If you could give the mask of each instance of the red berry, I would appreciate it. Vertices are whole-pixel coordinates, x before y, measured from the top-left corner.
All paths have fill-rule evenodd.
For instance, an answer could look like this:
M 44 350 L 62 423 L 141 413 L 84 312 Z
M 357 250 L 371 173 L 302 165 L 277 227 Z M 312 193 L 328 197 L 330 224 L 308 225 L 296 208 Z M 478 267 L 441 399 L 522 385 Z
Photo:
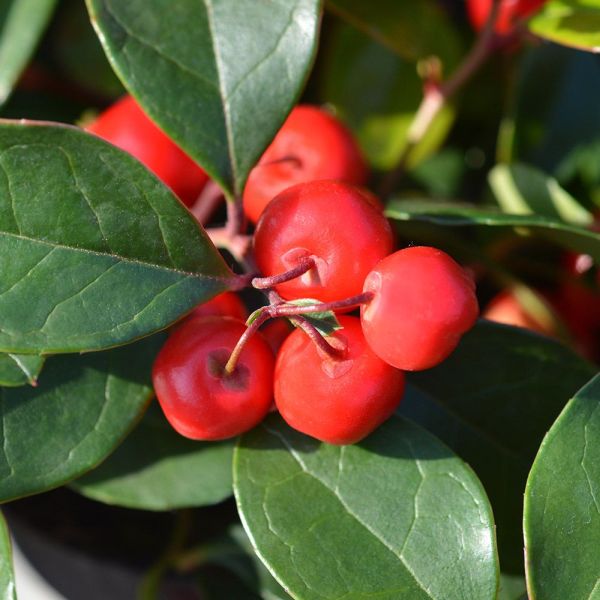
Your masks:
M 192 205 L 208 180 L 207 174 L 150 120 L 131 96 L 125 96 L 102 113 L 86 129 L 134 156 L 166 184 L 188 206 Z
M 272 397 L 274 359 L 270 348 L 259 334 L 250 338 L 241 353 L 237 366 L 231 376 L 224 372 L 225 365 L 238 340 L 245 331 L 245 323 L 229 317 L 207 317 L 188 321 L 170 336 L 156 358 L 153 369 L 153 382 L 157 397 L 167 419 L 180 434 L 196 440 L 216 440 L 229 438 L 249 430 L 261 421 L 270 409 Z
M 275 371 L 275 402 L 283 418 L 294 428 L 319 440 L 333 444 L 351 444 L 361 440 L 392 415 L 401 400 L 404 388 L 404 374 L 378 358 L 366 344 L 358 317 L 343 316 L 339 319 L 343 329 L 326 338 L 345 350 L 339 359 L 323 356 L 311 340 L 300 330 L 295 330 L 285 341 L 278 354 Z
M 286 121 L 251 173 L 244 191 L 243 200 L 245 213 L 252 222 L 256 222 L 266 206 L 275 196 L 288 187 L 301 182 L 325 179 L 337 179 L 360 185 L 365 184 L 368 176 L 367 167 L 358 147 L 351 134 L 340 121 L 330 114 L 315 106 L 302 105 L 294 108 Z
M 544 4 L 546 0 L 500 0 L 500 6 L 497 20 L 495 26 L 496 33 L 503 35 L 510 33 L 518 20 L 524 19 L 530 16 L 535 12 Z M 467 0 L 467 7 L 470 21 L 474 28 L 478 31 L 483 28 L 488 18 L 494 0 Z
M 366 199 L 361 190 L 347 183 L 332 181 L 319 181 L 299 184 L 284 191 L 271 202 L 259 221 L 254 235 L 255 257 L 260 271 L 267 277 L 291 270 L 302 258 L 313 257 L 318 265 L 297 279 L 276 286 L 277 292 L 287 299 L 312 298 L 326 302 L 338 300 L 361 293 L 364 278 L 379 260 L 391 252 L 393 245 L 393 238 L 390 226 L 382 212 Z
M 478 316 L 478 307 L 473 281 L 459 265 L 445 253 L 432 247 L 410 247 L 396 252 L 382 260 L 366 278 L 363 291 L 374 293 L 373 299 L 361 308 L 361 319 L 366 340 L 375 353 L 388 363 L 404 370 L 421 370 L 435 366 L 447 357 L 457 345 L 463 333 L 472 327 Z
M 268 321 L 261 329 L 261 333 L 273 351 L 276 356 L 280 348 L 293 329 L 293 327 L 289 320 L 285 318 L 276 318 Z
M 229 316 L 245 322 L 248 316 L 248 312 L 244 304 L 239 296 L 232 292 L 223 292 L 210 300 L 196 306 L 190 314 L 188 318 L 192 318 L 210 316 Z
M 545 335 L 552 336 L 557 333 L 550 323 L 545 324 L 536 319 L 533 315 L 526 311 L 513 291 L 508 290 L 499 293 L 489 302 L 485 310 L 482 314 L 482 317 L 492 321 L 505 324 L 528 329 Z

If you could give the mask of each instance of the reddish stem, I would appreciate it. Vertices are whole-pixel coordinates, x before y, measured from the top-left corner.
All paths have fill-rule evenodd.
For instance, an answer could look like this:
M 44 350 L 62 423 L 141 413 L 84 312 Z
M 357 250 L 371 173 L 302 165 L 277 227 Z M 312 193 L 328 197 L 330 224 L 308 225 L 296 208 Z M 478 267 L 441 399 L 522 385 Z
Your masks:
M 256 277 L 252 279 L 252 286 L 257 289 L 268 289 L 280 284 L 294 279 L 302 275 L 315 266 L 315 260 L 311 257 L 304 257 L 298 260 L 298 264 L 290 270 L 280 274 L 267 277 Z
M 332 346 L 312 324 L 302 316 L 290 317 L 290 321 L 298 327 L 302 329 L 305 333 L 317 347 L 319 351 L 332 358 L 337 359 L 341 358 L 343 355 L 343 351 Z
M 269 307 L 265 307 L 265 308 L 246 329 L 236 344 L 224 368 L 224 372 L 229 375 L 233 374 L 240 356 L 246 343 L 265 321 L 271 317 Z
M 289 316 L 331 311 L 342 310 L 366 304 L 372 300 L 374 296 L 374 292 L 364 292 L 358 295 L 341 300 L 324 303 L 317 303 L 309 305 L 280 304 L 272 308 L 272 316 Z

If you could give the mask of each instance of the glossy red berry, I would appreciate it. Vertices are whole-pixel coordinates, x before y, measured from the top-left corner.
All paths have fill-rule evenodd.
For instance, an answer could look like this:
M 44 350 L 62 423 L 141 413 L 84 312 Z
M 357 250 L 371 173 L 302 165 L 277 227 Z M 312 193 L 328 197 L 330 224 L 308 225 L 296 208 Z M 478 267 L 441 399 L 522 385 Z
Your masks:
M 531 16 L 544 4 L 546 0 L 500 0 L 500 6 L 497 20 L 495 26 L 496 33 L 503 35 L 510 33 L 517 21 Z M 479 31 L 483 28 L 488 18 L 494 0 L 467 0 L 467 6 L 469 19 L 474 28 Z
M 203 317 L 208 316 L 228 316 L 233 317 L 242 321 L 246 320 L 248 316 L 248 312 L 240 297 L 235 292 L 223 292 L 210 300 L 195 307 L 193 311 L 189 314 L 189 318 Z
M 337 179 L 358 185 L 365 185 L 368 175 L 367 166 L 356 143 L 351 134 L 339 120 L 329 113 L 315 106 L 301 105 L 294 108 L 286 121 L 249 176 L 243 195 L 244 212 L 252 222 L 257 222 L 266 205 L 278 194 L 286 188 L 301 182 L 325 179 Z
M 272 400 L 274 358 L 271 349 L 259 334 L 254 335 L 243 348 L 237 365 L 231 376 L 225 373 L 224 368 L 230 355 L 238 340 L 245 330 L 245 323 L 229 317 L 206 317 L 187 321 L 171 335 L 157 356 L 153 369 L 153 382 L 157 397 L 167 419 L 179 433 L 189 438 L 200 440 L 216 440 L 230 438 L 250 429 L 260 422 L 269 410 Z
M 496 295 L 488 304 L 482 314 L 483 318 L 500 323 L 532 330 L 545 335 L 552 336 L 557 333 L 551 323 L 544 323 L 537 319 L 525 309 L 515 294 L 512 290 L 506 290 Z
M 172 141 L 148 118 L 132 96 L 125 96 L 99 115 L 86 129 L 134 156 L 166 184 L 188 206 L 192 205 L 208 180 L 206 173 Z
M 254 237 L 255 258 L 259 269 L 264 276 L 271 276 L 290 270 L 302 259 L 312 256 L 317 266 L 302 276 L 277 286 L 276 291 L 287 299 L 312 298 L 326 302 L 343 299 L 360 293 L 365 277 L 378 261 L 391 252 L 393 245 L 392 231 L 386 217 L 363 194 L 361 190 L 347 183 L 332 181 L 317 181 L 295 185 L 279 194 L 267 207 L 257 225 Z
M 361 321 L 366 340 L 375 353 L 388 363 L 404 370 L 421 370 L 435 366 L 447 357 L 457 345 L 463 333 L 472 327 L 478 316 L 478 306 L 473 281 L 460 266 L 446 253 L 432 247 L 410 247 L 396 252 L 382 260 L 365 279 L 364 291 L 373 293 L 373 299 L 361 308 Z
M 261 333 L 273 351 L 274 355 L 276 355 L 287 337 L 288 337 L 294 328 L 288 319 L 284 318 L 276 318 L 268 321 L 261 329 Z
M 339 319 L 343 329 L 326 338 L 344 351 L 339 359 L 323 356 L 311 340 L 299 329 L 292 332 L 281 348 L 277 358 L 275 373 L 275 402 L 280 413 L 290 426 L 319 440 L 333 444 L 352 444 L 361 440 L 391 416 L 402 398 L 404 387 L 404 374 L 378 358 L 366 344 L 358 317 L 343 316 Z

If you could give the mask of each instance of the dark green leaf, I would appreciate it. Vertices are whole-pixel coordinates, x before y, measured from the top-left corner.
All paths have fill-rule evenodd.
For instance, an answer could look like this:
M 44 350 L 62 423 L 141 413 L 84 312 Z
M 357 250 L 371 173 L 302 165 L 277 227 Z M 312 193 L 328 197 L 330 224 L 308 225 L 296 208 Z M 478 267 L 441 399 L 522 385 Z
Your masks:
M 35 385 L 44 363 L 44 358 L 36 355 L 25 355 L 0 353 L 0 386 L 11 387 L 15 387 L 27 384 Z
M 320 0 L 273 1 L 249 0 L 178 0 L 175 4 L 169 0 L 86 0 L 92 19 L 115 71 L 151 117 L 219 182 L 229 196 L 241 193 L 248 174 L 279 128 L 299 96 L 311 65 L 316 47 L 320 12 Z
M 37 387 L 0 388 L 0 501 L 4 502 L 19 497 L 42 492 L 59 486 L 93 468 L 113 451 L 140 417 L 151 396 L 150 375 L 152 362 L 164 336 L 156 336 L 138 343 L 112 351 L 78 356 L 53 357 L 48 360 Z
M 29 61 L 39 41 L 56 5 L 56 0 L 4 0 L 0 8 L 0 105 L 6 101 L 23 70 Z
M 541 9 L 529 22 L 529 28 L 534 34 L 554 42 L 579 49 L 597 53 L 600 52 L 600 0 L 548 0 Z
M 527 600 L 526 582 L 524 577 L 519 575 L 512 575 L 501 574 L 500 581 L 500 586 L 498 598 L 497 600 Z
M 456 351 L 438 367 L 408 376 L 408 390 L 399 411 L 415 420 L 437 435 L 474 468 L 484 485 L 492 504 L 497 525 L 498 542 L 503 569 L 510 573 L 520 572 L 523 568 L 521 521 L 523 492 L 528 471 L 543 436 L 572 393 L 594 374 L 595 369 L 572 351 L 551 339 L 520 329 L 482 321 L 463 338 Z
M 187 439 L 175 432 L 165 419 L 156 403 L 148 411 L 141 422 L 114 454 L 97 468 L 71 484 L 79 492 L 93 499 L 107 503 L 143 510 L 168 510 L 185 507 L 202 506 L 220 502 L 232 493 L 231 478 L 231 465 L 233 445 L 231 441 L 204 443 Z
M 539 166 L 549 173 L 553 173 L 566 156 L 577 148 L 597 141 L 600 135 L 600 116 L 597 99 L 600 95 L 600 73 L 597 56 L 553 44 L 544 44 L 529 51 L 519 65 L 518 83 L 515 87 L 516 98 L 512 102 L 515 107 L 513 128 L 515 154 L 517 158 Z
M 340 116 L 354 132 L 369 161 L 377 168 L 387 170 L 395 166 L 407 147 L 409 129 L 423 96 L 423 84 L 413 64 L 393 54 L 390 50 L 351 27 L 341 26 L 334 33 L 327 47 L 326 65 L 322 72 L 322 95 L 327 102 L 333 104 Z M 454 109 L 447 104 L 437 116 L 427 134 L 412 151 L 408 166 L 413 167 L 430 154 L 442 143 L 454 119 Z
M 109 64 L 99 40 L 90 22 L 89 16 L 84 3 L 80 0 L 62 0 L 55 22 L 54 34 L 51 38 L 53 57 L 57 62 L 60 69 L 68 78 L 86 89 L 109 98 L 114 98 L 124 93 L 123 86 Z
M 15 353 L 53 353 L 99 349 L 122 344 L 163 328 L 199 303 L 226 289 L 231 272 L 197 222 L 166 187 L 133 158 L 96 137 L 71 127 L 3 122 L 0 126 L 0 325 L 0 350 Z
M 547 600 L 574 598 L 597 599 L 600 589 L 600 502 L 600 374 L 573 397 L 543 440 L 527 482 L 524 519 L 527 577 L 531 597 Z
M 536 168 L 523 164 L 518 163 L 510 165 L 498 165 L 489 172 L 489 182 L 498 203 L 505 213 L 520 214 L 535 214 L 566 222 L 574 225 L 589 226 L 593 221 L 593 215 L 579 204 L 569 193 L 560 186 L 556 180 Z
M 3 600 L 16 600 L 15 586 L 12 559 L 12 548 L 8 530 L 6 523 L 0 512 L 0 597 Z
M 373 0 L 369 3 L 362 0 L 327 0 L 326 4 L 327 8 L 339 15 L 409 61 L 414 61 L 434 55 L 442 59 L 446 65 L 453 65 L 457 60 L 461 51 L 461 43 L 455 29 L 439 4 L 431 0 L 420 0 L 416 2 L 404 2 L 396 0 Z
M 404 419 L 393 417 L 359 445 L 339 447 L 320 443 L 292 430 L 277 416 L 273 416 L 242 438 L 234 456 L 234 490 L 243 522 L 259 555 L 279 581 L 293 597 L 305 600 L 332 598 L 429 599 L 434 598 L 483 600 L 496 597 L 498 575 L 492 515 L 481 485 L 470 469 L 432 436 Z
M 390 202 L 386 209 L 386 213 L 389 218 L 404 221 L 421 221 L 437 225 L 450 226 L 506 227 L 513 229 L 518 233 L 536 235 L 578 252 L 589 254 L 600 262 L 600 234 L 586 229 L 567 224 L 557 220 L 537 215 L 513 215 L 505 214 L 493 209 L 475 207 L 474 205 L 444 203 L 418 200 L 412 201 L 404 200 Z

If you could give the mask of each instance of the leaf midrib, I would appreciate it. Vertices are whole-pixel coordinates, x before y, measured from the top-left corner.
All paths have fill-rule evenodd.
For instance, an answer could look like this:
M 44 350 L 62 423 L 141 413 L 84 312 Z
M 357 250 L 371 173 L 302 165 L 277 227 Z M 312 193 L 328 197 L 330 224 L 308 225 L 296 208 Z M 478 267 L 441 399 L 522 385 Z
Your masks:
M 144 267 L 165 272 L 171 272 L 185 277 L 203 279 L 209 279 L 217 281 L 227 281 L 227 276 L 210 275 L 198 272 L 192 272 L 167 266 L 166 265 L 154 264 L 144 260 L 127 257 L 111 252 L 102 252 L 75 246 L 71 246 L 57 242 L 37 239 L 26 235 L 7 232 L 0 232 L 0 236 L 10 237 L 22 240 L 38 245 L 48 246 L 53 249 L 65 250 L 105 258 L 113 258 L 115 261 Z

